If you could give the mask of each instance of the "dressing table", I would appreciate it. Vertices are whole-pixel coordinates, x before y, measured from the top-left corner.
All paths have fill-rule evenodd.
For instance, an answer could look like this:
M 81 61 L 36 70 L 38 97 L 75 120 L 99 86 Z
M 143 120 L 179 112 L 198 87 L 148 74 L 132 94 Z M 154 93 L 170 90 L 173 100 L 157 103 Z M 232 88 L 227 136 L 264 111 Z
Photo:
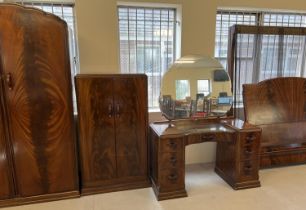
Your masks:
M 218 112 L 214 111 L 210 108 L 210 112 L 205 109 L 205 101 L 209 100 L 217 94 L 212 91 L 204 97 L 203 104 L 193 103 L 193 96 L 195 91 L 191 90 L 195 85 L 193 84 L 192 71 L 186 64 L 180 65 L 176 63 L 173 68 L 169 70 L 164 77 L 162 84 L 162 89 L 160 99 L 160 108 L 164 115 L 170 121 L 156 122 L 150 124 L 149 143 L 150 176 L 154 192 L 158 200 L 162 200 L 187 196 L 185 185 L 185 147 L 192 144 L 208 142 L 216 142 L 217 146 L 215 172 L 220 176 L 234 189 L 242 189 L 255 187 L 259 187 L 260 183 L 258 174 L 259 166 L 259 153 L 261 129 L 257 127 L 226 115 L 221 116 Z M 177 75 L 185 75 L 184 79 L 189 81 L 190 85 L 190 89 L 185 88 L 189 94 L 184 94 L 189 98 L 184 102 L 186 106 L 190 100 L 189 107 L 184 119 L 182 119 L 182 113 L 177 113 L 176 109 L 177 99 L 175 95 L 175 90 L 169 90 L 172 84 L 177 84 L 173 88 L 178 88 L 178 80 L 183 78 Z M 213 81 L 212 75 L 212 71 L 208 72 L 206 68 L 207 59 L 199 57 L 190 58 L 196 62 L 192 66 L 194 70 L 198 72 L 196 80 L 204 80 Z M 226 82 L 217 84 L 209 84 L 216 89 L 219 85 L 218 91 L 228 91 L 230 88 L 230 82 Z M 188 74 L 183 73 L 184 70 L 188 70 Z M 205 117 L 200 118 L 198 113 Z M 217 65 L 218 68 L 222 68 L 222 66 Z M 163 89 L 167 85 L 167 90 Z M 204 74 L 200 75 L 201 70 Z

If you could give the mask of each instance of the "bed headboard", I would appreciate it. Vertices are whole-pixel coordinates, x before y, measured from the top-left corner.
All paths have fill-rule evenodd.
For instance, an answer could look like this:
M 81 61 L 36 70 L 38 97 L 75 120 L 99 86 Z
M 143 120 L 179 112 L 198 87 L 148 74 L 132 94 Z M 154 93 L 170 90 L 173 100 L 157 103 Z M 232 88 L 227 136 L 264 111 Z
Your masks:
M 243 96 L 245 115 L 245 121 L 256 125 L 260 125 L 276 123 L 295 122 L 306 121 L 306 78 L 294 77 L 285 77 L 281 78 L 277 78 L 265 80 L 259 83 L 255 84 L 243 84 Z

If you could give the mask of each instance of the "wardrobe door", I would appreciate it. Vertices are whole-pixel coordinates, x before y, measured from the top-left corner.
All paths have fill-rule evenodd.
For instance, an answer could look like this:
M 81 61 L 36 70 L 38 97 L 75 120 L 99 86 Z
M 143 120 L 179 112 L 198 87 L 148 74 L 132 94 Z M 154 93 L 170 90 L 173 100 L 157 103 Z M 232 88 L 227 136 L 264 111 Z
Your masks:
M 0 28 L 6 28 L 0 31 L 1 54 L 6 85 L 6 90 L 8 117 L 11 139 L 14 154 L 15 177 L 17 188 L 17 192 L 21 197 L 72 191 L 78 190 L 78 181 L 76 164 L 75 135 L 73 116 L 72 95 L 66 24 L 57 17 L 36 10 L 13 5 L 0 6 Z
M 113 82 L 112 78 L 107 78 L 91 76 L 76 76 L 76 86 L 78 107 L 79 127 L 79 144 L 81 157 L 82 185 L 83 188 L 90 187 L 95 187 L 104 184 L 112 179 L 116 178 L 116 158 L 115 135 L 115 127 L 113 107 Z
M 14 191 L 13 192 L 14 187 L 13 186 L 12 173 L 11 168 L 9 164 L 9 159 L 8 161 L 9 156 L 7 150 L 7 145 L 5 133 L 5 128 L 6 122 L 4 121 L 3 110 L 1 106 L 3 105 L 2 100 L 3 99 L 1 96 L 2 92 L 1 83 L 0 86 L 0 187 L 0 199 L 5 199 L 13 197 Z
M 114 79 L 114 95 L 116 127 L 116 140 L 117 162 L 117 169 L 118 177 L 146 176 L 147 170 L 147 112 L 148 114 L 147 105 L 147 79 L 145 75 L 138 76 L 116 77 Z

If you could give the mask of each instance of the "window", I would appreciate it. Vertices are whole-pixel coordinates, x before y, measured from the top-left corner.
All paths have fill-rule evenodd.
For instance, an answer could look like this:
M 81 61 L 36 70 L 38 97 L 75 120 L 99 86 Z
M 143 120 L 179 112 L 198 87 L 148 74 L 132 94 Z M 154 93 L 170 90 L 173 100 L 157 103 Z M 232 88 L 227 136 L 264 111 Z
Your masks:
M 120 64 L 122 73 L 145 73 L 148 77 L 148 101 L 150 109 L 159 108 L 158 100 L 160 92 L 161 80 L 163 75 L 176 58 L 176 30 L 177 22 L 176 20 L 176 8 L 157 8 L 145 7 L 123 6 L 118 6 L 119 27 L 120 45 Z
M 263 17 L 263 21 L 262 25 L 273 26 L 277 26 L 296 27 L 305 27 L 306 25 L 306 15 L 304 14 L 285 13 L 270 13 L 264 12 L 261 14 Z
M 206 79 L 207 80 L 197 80 L 197 89 L 198 93 L 203 93 L 205 97 L 206 96 L 210 94 L 210 81 Z
M 252 12 L 248 11 L 221 10 L 220 10 L 216 14 L 216 27 L 215 50 L 215 56 L 223 65 L 226 69 L 227 56 L 228 34 L 228 29 L 235 24 L 246 25 L 256 25 L 275 26 L 298 27 L 306 27 L 306 14 L 284 13 L 278 13 L 257 11 Z M 244 36 L 244 40 L 242 40 L 242 51 L 241 56 L 245 57 L 246 63 L 248 59 L 249 60 L 253 59 L 252 50 L 252 46 L 255 37 L 250 35 L 248 36 Z M 271 44 L 268 40 L 272 40 L 274 45 L 279 42 L 275 39 L 275 43 L 271 36 L 267 37 L 264 37 L 263 41 L 264 53 L 272 58 L 268 52 L 271 52 Z M 293 45 L 298 46 L 298 40 L 295 40 Z M 288 37 L 288 42 L 292 43 L 292 37 Z M 289 63 L 295 63 L 289 57 Z M 297 52 L 299 50 L 294 48 L 293 52 Z M 271 59 L 266 60 L 271 64 Z
M 256 13 L 250 12 L 225 11 L 224 11 L 221 10 L 217 12 L 216 21 L 216 28 L 215 49 L 215 57 L 221 62 L 224 67 L 226 67 L 227 61 L 227 57 L 228 37 L 228 29 L 235 24 L 248 25 L 257 25 L 258 23 L 258 16 Z
M 237 95 L 236 102 L 237 106 L 242 106 L 242 85 L 246 83 L 256 83 L 263 80 L 276 77 L 293 76 L 306 76 L 304 56 L 306 52 L 304 48 L 306 41 L 303 36 L 291 35 L 285 35 L 279 36 L 266 34 L 264 35 L 240 34 L 237 38 L 237 54 L 236 56 L 239 60 L 239 77 L 236 91 Z M 227 57 L 228 31 L 229 27 L 235 24 L 246 25 L 271 26 L 298 27 L 306 27 L 306 14 L 286 13 L 266 11 L 242 11 L 218 10 L 216 18 L 216 29 L 215 52 L 215 56 L 226 68 Z
M 266 78 L 285 76 L 306 76 L 303 74 L 304 70 L 303 58 L 304 50 L 305 38 L 302 36 L 297 36 L 289 35 L 285 36 L 265 35 L 262 39 L 262 53 L 263 53 L 261 61 L 261 70 L 259 74 L 259 80 L 262 80 Z M 262 13 L 263 21 L 262 25 L 269 26 L 301 27 L 306 27 L 306 14 L 295 14 L 285 13 L 281 14 L 277 13 Z M 274 52 L 283 47 L 284 50 L 282 54 L 276 53 Z M 282 62 L 278 62 L 281 58 Z

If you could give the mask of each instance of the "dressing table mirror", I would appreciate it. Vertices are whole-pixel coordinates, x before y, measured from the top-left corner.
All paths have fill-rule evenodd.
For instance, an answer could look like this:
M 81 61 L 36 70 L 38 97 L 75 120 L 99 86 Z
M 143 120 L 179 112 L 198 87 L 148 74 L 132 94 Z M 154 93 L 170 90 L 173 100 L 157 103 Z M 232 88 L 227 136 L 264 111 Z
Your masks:
M 215 168 L 215 172 L 220 176 L 234 189 L 242 189 L 260 186 L 258 174 L 259 158 L 259 143 L 261 132 L 259 128 L 246 123 L 231 116 L 232 99 L 231 84 L 230 78 L 221 65 L 216 59 L 203 56 L 187 56 L 177 60 L 171 67 L 163 77 L 159 101 L 162 114 L 167 118 L 167 121 L 161 122 L 155 122 L 150 124 L 149 148 L 150 176 L 152 183 L 152 187 L 158 200 L 170 199 L 187 196 L 185 185 L 185 147 L 192 144 L 207 142 L 216 142 L 217 146 Z
M 166 118 L 170 120 L 192 118 L 206 118 L 227 116 L 232 104 L 231 82 L 229 76 L 220 63 L 216 59 L 206 56 L 192 55 L 194 56 L 186 56 L 179 59 L 173 64 L 163 77 L 159 102 L 161 111 Z

